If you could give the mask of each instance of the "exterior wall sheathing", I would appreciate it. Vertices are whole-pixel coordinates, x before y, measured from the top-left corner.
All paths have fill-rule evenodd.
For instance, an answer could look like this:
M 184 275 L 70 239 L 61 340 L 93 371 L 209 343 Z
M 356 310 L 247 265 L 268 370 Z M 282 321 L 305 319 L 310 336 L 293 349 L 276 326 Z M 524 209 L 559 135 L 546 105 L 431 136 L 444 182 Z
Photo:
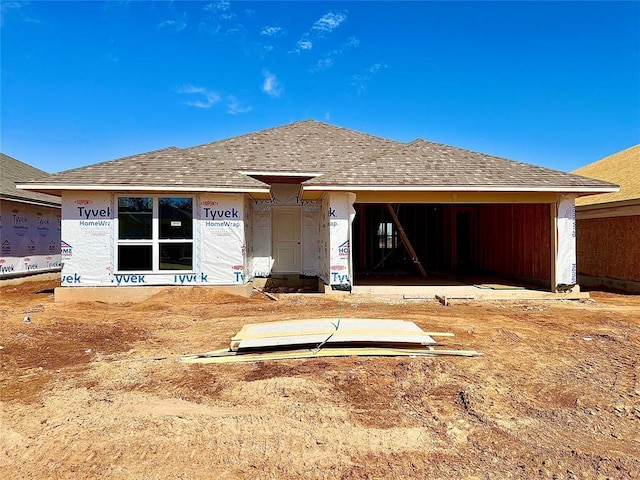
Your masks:
M 479 205 L 479 238 L 480 252 L 478 262 L 479 269 L 512 277 L 530 280 L 536 283 L 545 282 L 547 285 L 551 274 L 551 235 L 550 212 L 548 204 L 502 204 L 498 205 Z
M 608 286 L 607 279 L 640 282 L 640 215 L 615 217 L 584 219 L 577 219 L 577 242 L 578 274 L 602 278 L 600 285 Z

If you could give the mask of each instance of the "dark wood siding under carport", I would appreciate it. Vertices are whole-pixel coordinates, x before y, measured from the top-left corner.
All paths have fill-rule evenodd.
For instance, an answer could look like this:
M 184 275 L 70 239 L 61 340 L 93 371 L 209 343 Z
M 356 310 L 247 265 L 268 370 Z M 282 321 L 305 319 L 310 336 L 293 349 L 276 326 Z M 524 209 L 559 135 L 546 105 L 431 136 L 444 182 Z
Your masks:
M 398 204 L 393 207 L 420 261 L 428 273 L 454 273 L 467 275 L 488 274 L 525 281 L 532 284 L 548 285 L 551 277 L 551 225 L 549 204 Z M 355 273 L 388 273 L 416 275 L 418 271 L 393 227 L 389 228 L 392 221 L 385 204 L 355 204 L 357 213 L 353 228 L 353 257 Z

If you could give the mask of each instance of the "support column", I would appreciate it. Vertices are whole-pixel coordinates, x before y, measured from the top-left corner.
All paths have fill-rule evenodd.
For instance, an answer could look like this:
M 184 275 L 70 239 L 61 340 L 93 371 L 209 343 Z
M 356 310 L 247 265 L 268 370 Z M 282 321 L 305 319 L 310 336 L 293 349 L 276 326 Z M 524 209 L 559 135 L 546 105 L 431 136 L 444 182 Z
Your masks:
M 332 192 L 327 195 L 327 202 L 329 226 L 329 282 L 332 289 L 345 290 L 350 290 L 353 284 L 352 267 L 352 251 L 351 247 L 352 231 L 352 224 L 355 217 L 355 212 L 353 205 L 356 196 L 352 193 L 342 192 Z
M 560 195 L 557 203 L 556 230 L 555 228 L 556 235 L 555 278 L 553 291 L 561 291 L 571 289 L 576 283 L 576 246 L 575 223 L 575 197 L 568 195 Z

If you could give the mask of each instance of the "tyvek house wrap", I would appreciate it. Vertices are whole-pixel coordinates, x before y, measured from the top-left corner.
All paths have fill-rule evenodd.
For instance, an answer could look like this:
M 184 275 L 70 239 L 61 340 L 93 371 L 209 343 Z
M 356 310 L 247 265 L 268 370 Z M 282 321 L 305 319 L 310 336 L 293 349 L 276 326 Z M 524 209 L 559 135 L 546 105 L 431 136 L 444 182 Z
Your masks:
M 344 288 L 349 288 L 353 285 L 352 272 L 351 241 L 351 226 L 355 217 L 356 212 L 353 206 L 356 196 L 352 193 L 339 192 L 333 193 L 333 192 L 328 195 L 328 214 L 330 277 L 330 285 L 335 286 L 340 286 Z
M 556 280 L 556 284 L 572 285 L 576 285 L 576 237 L 575 214 L 575 198 L 571 196 L 561 196 L 557 208 L 557 247 Z
M 170 272 L 117 272 L 115 260 L 115 249 L 117 245 L 117 213 L 114 207 L 117 197 L 108 192 L 72 192 L 63 194 L 62 247 L 62 257 L 63 263 L 62 286 L 117 286 L 204 284 L 215 285 L 241 284 L 245 282 L 246 249 L 245 234 L 244 195 L 206 194 L 195 197 L 194 234 L 194 270 Z
M 18 274 L 43 272 L 60 268 L 60 233 L 61 229 L 60 210 L 56 208 L 30 205 L 18 202 L 0 201 L 0 244 L 1 248 L 0 263 L 0 277 L 4 277 Z
M 107 192 L 65 192 L 62 197 L 62 258 L 63 266 L 61 280 L 62 286 L 78 286 L 111 285 L 113 277 L 114 208 L 111 195 Z
M 202 194 L 196 207 L 196 220 L 198 227 L 199 238 L 193 240 L 200 243 L 200 271 L 192 283 L 227 284 L 245 284 L 245 267 L 246 259 L 244 201 L 244 195 L 230 195 Z
M 244 244 L 245 248 L 244 263 L 245 281 L 250 281 L 254 278 L 253 271 L 253 219 L 252 200 L 246 195 L 244 199 L 243 211 L 244 215 Z

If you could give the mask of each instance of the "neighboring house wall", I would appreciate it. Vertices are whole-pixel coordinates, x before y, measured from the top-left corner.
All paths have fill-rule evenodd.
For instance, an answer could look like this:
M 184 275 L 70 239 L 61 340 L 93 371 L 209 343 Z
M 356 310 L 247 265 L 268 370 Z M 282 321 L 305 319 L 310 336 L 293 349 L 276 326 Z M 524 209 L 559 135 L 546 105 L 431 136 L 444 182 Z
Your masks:
M 7 200 L 0 200 L 0 244 L 1 248 L 0 265 L 0 278 L 52 271 L 60 269 L 60 209 Z
M 576 200 L 577 232 L 578 278 L 581 284 L 590 287 L 603 287 L 630 292 L 640 293 L 640 145 L 635 145 L 578 169 L 573 173 L 604 180 L 620 185 L 620 191 L 582 197 Z
M 600 286 L 640 293 L 640 215 L 629 216 L 577 219 L 577 240 L 578 273 L 581 284 L 595 287 Z

